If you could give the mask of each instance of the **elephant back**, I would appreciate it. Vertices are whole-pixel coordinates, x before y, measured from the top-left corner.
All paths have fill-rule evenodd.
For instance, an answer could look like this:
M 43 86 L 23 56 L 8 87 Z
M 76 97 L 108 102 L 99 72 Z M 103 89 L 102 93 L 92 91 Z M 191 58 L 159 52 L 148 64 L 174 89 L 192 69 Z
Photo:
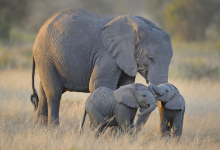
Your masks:
M 88 99 L 88 100 L 92 99 L 103 100 L 101 101 L 107 100 L 112 98 L 113 100 L 113 93 L 112 95 L 113 91 L 114 90 L 105 87 L 101 87 L 99 88 L 98 88 L 92 93 L 91 94 Z

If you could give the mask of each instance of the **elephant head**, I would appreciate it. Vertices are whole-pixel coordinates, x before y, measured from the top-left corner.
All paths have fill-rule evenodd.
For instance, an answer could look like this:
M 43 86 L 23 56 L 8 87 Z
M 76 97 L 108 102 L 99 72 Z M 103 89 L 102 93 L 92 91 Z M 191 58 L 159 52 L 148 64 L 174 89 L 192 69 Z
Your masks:
M 147 19 L 141 17 L 129 15 L 120 16 L 111 21 L 105 25 L 102 29 L 102 43 L 105 48 L 111 53 L 117 64 L 124 72 L 130 76 L 136 76 L 137 71 L 146 79 L 147 83 L 150 82 L 158 85 L 162 83 L 166 83 L 168 80 L 168 73 L 170 61 L 173 55 L 170 36 Z
M 148 88 L 144 85 L 140 84 L 131 84 L 129 85 L 123 86 L 121 87 L 117 90 L 113 92 L 115 100 L 128 106 L 133 108 L 137 108 L 140 107 L 140 112 L 141 112 L 138 117 L 143 116 L 153 111 L 156 107 L 156 102 L 152 94 Z
M 152 93 L 156 95 L 156 99 L 162 102 L 166 103 L 165 106 L 165 108 L 173 110 L 183 110 L 185 106 L 185 102 L 183 98 L 176 87 L 174 85 L 167 83 L 163 84 L 162 84 L 157 87 L 156 85 L 152 84 L 149 85 L 149 89 L 150 89 Z

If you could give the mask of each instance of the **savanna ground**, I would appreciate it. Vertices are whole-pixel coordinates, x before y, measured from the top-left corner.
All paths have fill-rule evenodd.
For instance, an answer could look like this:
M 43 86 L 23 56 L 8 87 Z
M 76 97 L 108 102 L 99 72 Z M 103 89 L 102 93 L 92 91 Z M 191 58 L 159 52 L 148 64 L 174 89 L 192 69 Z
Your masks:
M 84 128 L 84 133 L 81 137 L 79 133 L 79 128 L 83 117 L 85 101 L 89 94 L 81 93 L 73 93 L 67 92 L 62 97 L 60 108 L 60 124 L 58 128 L 52 130 L 32 124 L 36 113 L 30 101 L 31 89 L 31 58 L 32 52 L 31 48 L 33 43 L 28 43 L 22 42 L 25 44 L 1 44 L 0 47 L 0 129 L 0 149 L 72 149 L 121 149 L 184 149 L 207 149 L 214 150 L 220 149 L 220 86 L 220 44 L 218 43 L 173 43 L 174 55 L 170 67 L 169 78 L 169 82 L 176 86 L 185 99 L 186 103 L 186 108 L 182 136 L 179 142 L 174 138 L 161 138 L 159 131 L 159 114 L 157 109 L 151 114 L 147 122 L 141 132 L 134 137 L 126 135 L 119 135 L 113 136 L 107 131 L 99 139 L 95 138 L 89 128 L 88 119 L 88 115 Z M 37 72 L 35 78 L 35 86 L 38 91 L 39 78 Z M 138 75 L 136 82 L 145 84 L 145 80 Z M 24 36 L 19 40 L 23 41 L 26 38 L 32 38 L 32 36 Z

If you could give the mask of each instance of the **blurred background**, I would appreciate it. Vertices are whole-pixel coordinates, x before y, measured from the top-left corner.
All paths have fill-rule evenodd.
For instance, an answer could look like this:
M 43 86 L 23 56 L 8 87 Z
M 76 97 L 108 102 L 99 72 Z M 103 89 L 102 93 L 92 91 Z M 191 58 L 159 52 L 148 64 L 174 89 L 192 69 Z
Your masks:
M 44 22 L 55 13 L 63 9 L 70 8 L 80 8 L 97 13 L 112 14 L 120 15 L 127 14 L 142 16 L 150 20 L 162 29 L 171 35 L 174 53 L 170 68 L 169 77 L 174 78 L 179 78 L 196 79 L 207 78 L 213 80 L 220 80 L 220 0 L 186 0 L 182 1 L 178 0 L 134 0 L 119 0 L 115 1 L 111 0 L 31 0 L 0 0 L 0 69 L 31 69 L 32 47 L 37 33 Z

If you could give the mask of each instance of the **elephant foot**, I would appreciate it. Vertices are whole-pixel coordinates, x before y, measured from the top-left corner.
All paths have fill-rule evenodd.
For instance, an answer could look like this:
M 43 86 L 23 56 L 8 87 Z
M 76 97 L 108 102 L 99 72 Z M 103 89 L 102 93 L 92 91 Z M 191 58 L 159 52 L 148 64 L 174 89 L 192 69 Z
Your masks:
M 48 121 L 48 126 L 53 128 L 54 127 L 60 126 L 59 125 L 59 119 L 52 119 Z
M 46 116 L 36 116 L 34 122 L 36 124 L 40 124 L 46 126 L 47 126 L 48 122 L 48 117 Z
M 35 116 L 34 124 L 40 124 L 42 126 L 47 126 L 48 124 L 48 117 L 47 116 L 41 117 L 37 116 L 36 118 Z

